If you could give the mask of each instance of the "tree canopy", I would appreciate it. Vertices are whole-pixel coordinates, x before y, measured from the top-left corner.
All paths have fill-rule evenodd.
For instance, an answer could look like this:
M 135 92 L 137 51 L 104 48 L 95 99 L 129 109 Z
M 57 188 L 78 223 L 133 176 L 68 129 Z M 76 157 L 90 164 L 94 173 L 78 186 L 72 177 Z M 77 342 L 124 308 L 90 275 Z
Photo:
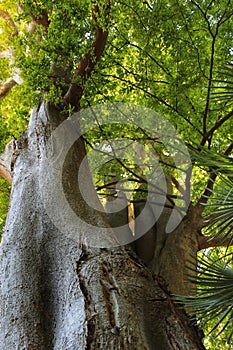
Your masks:
M 1 101 L 0 150 L 3 151 L 6 144 L 13 139 L 18 137 L 27 126 L 30 110 L 43 99 L 59 107 L 65 118 L 69 118 L 76 111 L 87 107 L 110 102 L 130 102 L 150 108 L 165 117 L 175 128 L 188 147 L 193 160 L 192 179 L 186 174 L 187 187 L 183 191 L 190 192 L 193 207 L 208 202 L 209 196 L 214 197 L 220 195 L 217 186 L 227 187 L 227 192 L 211 206 L 202 206 L 203 215 L 210 216 L 220 201 L 229 199 L 229 220 L 226 226 L 229 238 L 232 233 L 232 209 L 231 180 L 232 167 L 226 173 L 223 158 L 231 155 L 233 147 L 232 138 L 232 125 L 233 107 L 232 103 L 233 21 L 233 9 L 230 0 L 211 1 L 189 0 L 152 0 L 137 2 L 130 0 L 115 1 L 105 0 L 88 1 L 84 0 L 74 0 L 60 1 L 28 0 L 20 1 L 0 0 L 0 97 Z M 99 142 L 114 139 L 118 135 L 142 143 L 147 151 L 151 150 L 162 165 L 165 173 L 172 177 L 173 194 L 176 198 L 185 197 L 179 188 L 179 175 L 173 167 L 173 161 L 164 148 L 149 135 L 134 126 L 113 124 L 87 132 L 85 139 L 87 149 L 94 149 Z M 126 190 L 134 192 L 130 200 L 143 199 L 146 189 L 144 176 L 129 155 L 129 159 L 122 162 L 108 162 L 94 178 L 99 195 L 103 197 L 113 180 L 106 175 L 113 174 L 121 180 L 134 178 L 133 185 L 124 186 Z M 1 179 L 0 202 L 0 226 L 2 230 L 7 209 L 9 186 Z M 214 230 L 207 234 L 216 236 L 216 231 L 222 237 L 225 233 L 223 226 L 213 225 Z M 220 350 L 225 338 L 222 334 L 218 347 Z M 214 250 L 213 257 L 224 252 Z M 226 163 L 231 164 L 232 159 L 228 157 Z M 222 175 L 218 178 L 219 168 Z M 229 336 L 229 327 L 225 334 Z M 209 337 L 210 346 L 213 339 Z M 217 178 L 216 189 L 214 184 Z

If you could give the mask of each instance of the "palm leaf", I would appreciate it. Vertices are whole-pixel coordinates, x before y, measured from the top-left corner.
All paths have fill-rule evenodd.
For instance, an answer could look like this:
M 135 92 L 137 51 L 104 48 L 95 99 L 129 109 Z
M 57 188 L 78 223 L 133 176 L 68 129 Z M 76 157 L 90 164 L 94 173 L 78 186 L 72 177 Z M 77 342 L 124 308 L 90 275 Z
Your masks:
M 202 204 L 211 209 L 211 214 L 205 221 L 207 224 L 207 231 L 213 239 L 218 238 L 222 241 L 228 242 L 228 246 L 230 246 L 233 240 L 233 180 L 222 175 L 219 175 L 219 179 L 215 183 L 213 189 L 208 189 L 211 194 L 210 201 Z
M 189 146 L 189 151 L 193 162 L 195 162 L 200 166 L 209 168 L 212 171 L 219 173 L 225 174 L 230 176 L 233 175 L 233 158 L 229 156 L 215 152 L 214 150 L 210 150 L 204 147 L 200 147 L 198 146 L 194 147 L 190 145 Z
M 233 158 L 207 149 L 203 147 L 199 151 L 198 149 L 190 146 L 190 151 L 193 161 L 197 163 L 199 166 L 208 168 L 215 175 L 214 178 L 210 178 L 209 187 L 207 187 L 208 196 L 204 195 L 202 197 L 209 200 L 203 204 L 211 214 L 205 219 L 206 227 L 206 232 L 212 239 L 218 238 L 220 242 L 228 242 L 228 246 L 232 244 L 233 238 L 233 178 L 231 177 L 233 174 Z
M 221 102 L 223 102 L 228 103 L 228 102 L 232 103 L 233 99 L 233 64 L 229 62 L 226 66 L 221 68 L 221 71 L 218 72 L 219 78 L 219 79 L 214 80 L 214 84 L 212 88 L 212 93 L 211 95 L 212 99 L 215 99 Z
M 195 291 L 197 292 L 195 296 L 175 296 L 176 301 L 180 304 L 182 304 L 189 313 L 193 315 L 195 314 L 195 320 L 202 324 L 204 324 L 215 319 L 215 323 L 209 334 L 218 328 L 220 328 L 219 334 L 229 327 L 229 340 L 233 334 L 233 330 L 231 329 L 233 318 L 233 269 L 226 267 L 223 261 L 220 260 L 216 261 L 208 259 L 208 261 L 202 258 L 198 260 L 198 270 L 192 262 L 189 268 L 192 272 L 188 280 L 195 285 Z M 193 277 L 193 272 L 196 273 L 196 278 Z

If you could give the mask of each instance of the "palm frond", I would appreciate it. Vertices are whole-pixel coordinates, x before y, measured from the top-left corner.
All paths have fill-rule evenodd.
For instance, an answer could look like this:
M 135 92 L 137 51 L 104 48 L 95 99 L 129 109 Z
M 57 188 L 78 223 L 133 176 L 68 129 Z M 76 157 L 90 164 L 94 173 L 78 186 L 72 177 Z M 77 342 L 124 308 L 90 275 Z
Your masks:
M 233 158 L 229 156 L 218 153 L 212 150 L 209 150 L 204 147 L 198 150 L 198 149 L 190 146 L 190 153 L 193 161 L 197 163 L 201 167 L 206 167 L 210 173 L 217 175 L 209 179 L 209 185 L 206 192 L 209 195 L 203 195 L 203 198 L 209 200 L 202 203 L 208 210 L 208 215 L 205 219 L 206 227 L 205 229 L 212 239 L 218 238 L 220 242 L 228 242 L 229 247 L 233 241 Z
M 216 171 L 214 172 L 225 174 L 230 176 L 233 175 L 233 158 L 227 155 L 215 152 L 214 150 L 210 150 L 205 147 L 195 146 L 197 147 L 189 146 L 189 150 L 192 160 L 198 164 L 200 166 L 207 167 L 212 171 Z
M 218 72 L 219 78 L 214 80 L 214 84 L 212 88 L 212 92 L 211 97 L 216 100 L 227 103 L 232 103 L 233 101 L 233 64 L 229 62 L 226 66 L 221 68 L 221 71 Z
M 233 316 L 233 269 L 226 267 L 223 261 L 206 260 L 202 258 L 198 260 L 198 269 L 193 263 L 189 268 L 192 272 L 188 280 L 196 286 L 196 296 L 175 296 L 176 301 L 184 306 L 187 311 L 192 315 L 195 315 L 194 319 L 200 323 L 204 324 L 215 319 L 215 324 L 209 333 L 213 332 L 214 330 L 219 329 L 219 334 L 229 327 L 229 338 L 231 338 L 233 334 L 232 326 Z M 193 272 L 196 273 L 196 278 L 193 277 Z
M 218 181 L 216 181 L 213 187 L 209 189 L 209 194 L 211 192 L 210 201 L 202 204 L 211 209 L 211 214 L 205 221 L 207 224 L 206 230 L 213 239 L 218 238 L 220 242 L 228 242 L 228 246 L 232 245 L 233 237 L 233 180 L 222 175 L 219 175 Z

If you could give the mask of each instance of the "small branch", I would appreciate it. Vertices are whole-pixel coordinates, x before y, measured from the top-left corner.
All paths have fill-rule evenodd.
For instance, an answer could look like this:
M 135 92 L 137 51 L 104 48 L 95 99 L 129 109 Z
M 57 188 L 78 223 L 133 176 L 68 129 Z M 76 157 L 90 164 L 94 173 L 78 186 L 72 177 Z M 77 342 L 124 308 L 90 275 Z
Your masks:
M 225 122 L 230 119 L 233 115 L 233 110 L 230 112 L 222 118 L 217 121 L 214 126 L 210 129 L 208 133 L 208 137 L 212 136 L 215 131 Z
M 5 81 L 5 82 L 0 85 L 0 100 L 4 98 L 17 83 L 13 78 L 9 78 L 9 79 Z
M 0 177 L 1 177 L 6 180 L 9 184 L 12 184 L 12 177 L 10 173 L 9 173 L 7 168 L 5 168 L 5 166 L 1 163 L 1 159 L 0 161 Z
M 182 187 L 181 186 L 177 179 L 175 177 L 171 176 L 170 175 L 172 183 L 176 186 L 174 187 L 181 192 L 182 195 L 183 193 L 183 196 L 186 196 L 186 192 L 184 188 Z
M 207 132 L 207 118 L 209 110 L 210 102 L 210 97 L 212 86 L 213 76 L 215 48 L 216 39 L 218 31 L 218 27 L 217 26 L 215 35 L 212 35 L 212 41 L 211 52 L 210 63 L 209 72 L 208 85 L 206 101 L 205 109 L 203 115 L 203 138 L 201 142 L 201 146 L 204 146 L 205 142 L 210 139 L 212 135 L 211 131 Z
M 232 110 L 222 118 L 218 120 L 210 130 L 204 134 L 201 142 L 201 146 L 204 146 L 207 140 L 210 140 L 212 137 L 214 132 L 220 128 L 224 123 L 225 122 L 230 119 L 233 115 L 233 110 Z
M 212 192 L 211 192 L 213 188 L 215 180 L 217 176 L 217 174 L 215 173 L 210 173 L 210 175 L 205 189 L 203 193 L 198 201 L 197 205 L 201 205 L 203 209 L 202 211 L 204 210 L 204 206 L 203 204 L 207 203 L 208 200 Z
M 121 184 L 123 184 L 129 182 L 134 182 L 139 184 L 146 183 L 134 178 L 128 178 L 126 179 L 122 179 L 118 181 L 118 180 L 110 182 L 106 184 L 96 187 L 96 190 L 99 191 L 103 189 L 112 189 L 119 190 L 119 188 L 116 188 L 116 185 L 120 183 Z M 136 188 L 137 189 L 132 189 L 128 190 L 125 188 L 122 190 L 133 192 L 133 191 L 138 192 L 143 192 L 147 193 L 149 191 L 145 190 Z

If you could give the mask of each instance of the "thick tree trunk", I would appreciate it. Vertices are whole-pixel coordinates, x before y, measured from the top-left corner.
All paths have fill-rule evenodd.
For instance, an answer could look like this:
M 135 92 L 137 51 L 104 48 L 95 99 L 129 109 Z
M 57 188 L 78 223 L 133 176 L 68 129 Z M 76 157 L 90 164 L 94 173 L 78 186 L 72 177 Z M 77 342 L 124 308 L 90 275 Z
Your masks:
M 171 214 L 171 209 L 165 208 L 157 223 L 157 230 L 155 251 L 154 256 L 149 266 L 152 271 L 165 279 L 170 292 L 177 295 L 185 295 L 187 296 L 193 294 L 194 290 L 194 285 L 189 280 L 188 276 L 195 274 L 194 268 L 196 264 L 196 259 L 199 248 L 199 243 L 202 221 L 201 216 L 194 215 L 199 209 L 191 206 L 183 220 L 175 230 L 169 234 L 165 234 L 165 229 L 168 219 Z
M 28 131 L 23 135 L 15 163 L 10 207 L 1 248 L 0 264 L 1 300 L 1 318 L 0 339 L 1 349 L 37 350 L 90 349 L 170 350 L 179 349 L 195 350 L 204 349 L 198 334 L 186 314 L 175 306 L 170 295 L 166 292 L 163 285 L 157 280 L 149 269 L 122 247 L 111 249 L 89 248 L 85 245 L 84 232 L 80 233 L 81 227 L 76 228 L 78 239 L 74 239 L 74 232 L 61 232 L 51 221 L 43 205 L 38 174 L 41 166 L 42 159 L 54 120 L 55 112 L 41 104 L 40 109 L 33 111 Z M 83 158 L 83 145 L 79 142 L 70 153 L 65 163 L 63 183 L 70 204 L 75 212 L 94 222 L 96 226 L 107 225 L 105 218 L 99 212 L 94 213 L 85 203 L 75 182 L 77 168 Z M 109 243 L 113 242 L 115 238 L 109 229 Z M 58 204 L 58 198 L 54 198 L 54 207 Z

